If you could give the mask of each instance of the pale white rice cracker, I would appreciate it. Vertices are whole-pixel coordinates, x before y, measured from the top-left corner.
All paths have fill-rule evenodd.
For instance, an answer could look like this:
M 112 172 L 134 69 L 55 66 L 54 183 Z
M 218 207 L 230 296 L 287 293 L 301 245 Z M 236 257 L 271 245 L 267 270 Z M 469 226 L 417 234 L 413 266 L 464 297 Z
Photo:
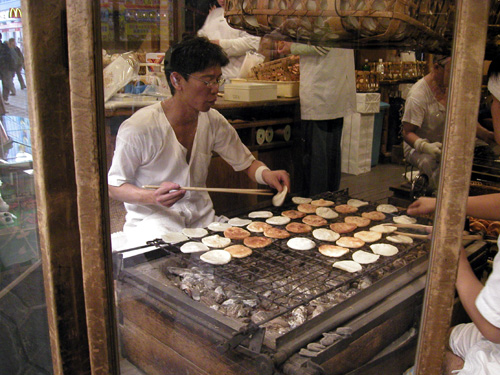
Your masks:
M 316 214 L 317 215 L 326 219 L 333 219 L 338 217 L 340 215 L 329 207 L 318 207 L 315 212 Z
M 289 217 L 283 216 L 274 216 L 265 220 L 267 224 L 276 225 L 284 225 L 288 224 L 291 220 Z
M 373 226 L 370 229 L 370 231 L 382 233 L 384 234 L 391 233 L 397 230 L 397 227 L 385 224 L 381 224 Z
M 253 219 L 258 218 L 269 218 L 273 216 L 273 213 L 269 211 L 253 211 L 248 214 L 248 217 Z
M 387 213 L 393 213 L 398 212 L 398 210 L 396 206 L 389 204 L 381 204 L 377 206 L 376 210 L 380 212 Z
M 232 254 L 225 250 L 216 249 L 218 250 L 212 250 L 205 253 L 200 256 L 200 259 L 205 262 L 210 264 L 217 265 L 221 265 L 229 263 L 231 259 L 231 255 Z
M 234 217 L 236 218 L 233 218 L 229 219 L 228 223 L 232 226 L 241 227 L 245 226 L 251 223 L 253 221 L 249 219 L 245 219 Z
M 210 248 L 206 245 L 200 242 L 195 242 L 191 241 L 193 242 L 188 242 L 184 244 L 180 247 L 181 252 L 186 253 L 192 253 L 208 251 Z
M 232 225 L 228 223 L 216 222 L 212 222 L 206 227 L 210 230 L 216 232 L 222 232 L 227 229 L 231 227 Z
M 413 217 L 411 217 L 407 215 L 399 215 L 401 216 L 397 216 L 393 217 L 393 221 L 398 224 L 415 224 L 417 221 L 417 219 Z
M 358 238 L 366 242 L 370 243 L 375 242 L 381 239 L 382 237 L 382 233 L 373 231 L 359 231 L 354 234 L 354 237 Z
M 295 196 L 296 197 L 292 197 L 292 202 L 296 204 L 307 204 L 311 202 L 312 200 L 312 198 L 301 197 Z
M 210 247 L 215 248 L 221 248 L 229 246 L 231 242 L 231 239 L 215 234 L 215 235 L 204 237 L 201 239 L 202 243 Z
M 352 254 L 352 259 L 356 262 L 362 264 L 368 264 L 376 262 L 380 257 L 380 255 L 378 254 L 370 253 L 362 250 L 358 250 Z
M 409 244 L 413 243 L 413 239 L 411 237 L 404 235 L 394 235 L 390 236 L 387 236 L 386 239 L 394 243 L 398 243 Z
M 362 266 L 358 263 L 354 261 L 349 260 L 345 260 L 343 261 L 339 261 L 335 262 L 332 266 L 335 268 L 343 270 L 351 273 L 358 272 L 362 270 Z
M 370 247 L 373 252 L 373 253 L 378 254 L 384 256 L 392 256 L 397 254 L 399 249 L 395 246 L 390 244 L 380 243 L 382 244 L 374 244 L 370 245 Z
M 287 241 L 287 246 L 292 249 L 297 250 L 309 250 L 313 249 L 316 245 L 315 242 L 307 238 L 301 237 L 296 237 Z
M 183 234 L 190 238 L 198 238 L 206 236 L 208 233 L 208 231 L 206 229 L 202 228 L 185 228 L 181 230 Z
M 171 233 L 166 233 L 161 236 L 162 240 L 166 243 L 168 243 L 172 244 L 187 241 L 189 238 L 185 235 L 183 233 L 177 232 L 169 232 Z
M 349 249 L 339 246 L 328 244 L 322 244 L 324 245 L 320 245 L 318 249 L 320 253 L 324 255 L 329 257 L 333 257 L 337 258 L 342 256 L 349 252 Z
M 369 204 L 368 202 L 357 199 L 350 199 L 347 201 L 347 205 L 359 208 L 360 207 L 365 206 Z
M 315 229 L 312 233 L 314 238 L 315 238 L 321 241 L 326 241 L 333 242 L 339 239 L 341 235 L 329 229 L 321 228 L 319 229 Z
M 273 196 L 272 200 L 272 204 L 277 207 L 281 206 L 284 202 L 287 194 L 288 192 L 288 187 L 286 186 L 284 186 L 282 191 Z

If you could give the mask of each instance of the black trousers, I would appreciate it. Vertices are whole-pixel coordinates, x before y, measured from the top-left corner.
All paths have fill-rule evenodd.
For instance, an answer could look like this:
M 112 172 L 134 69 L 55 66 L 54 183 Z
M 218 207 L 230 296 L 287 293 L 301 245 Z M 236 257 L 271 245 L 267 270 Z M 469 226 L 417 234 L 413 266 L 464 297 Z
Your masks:
M 343 125 L 343 117 L 338 119 L 317 121 L 305 120 L 301 121 L 301 137 L 303 144 L 304 159 L 303 157 L 304 183 L 305 192 L 310 196 L 327 191 L 336 191 L 339 189 L 341 176 L 341 141 Z

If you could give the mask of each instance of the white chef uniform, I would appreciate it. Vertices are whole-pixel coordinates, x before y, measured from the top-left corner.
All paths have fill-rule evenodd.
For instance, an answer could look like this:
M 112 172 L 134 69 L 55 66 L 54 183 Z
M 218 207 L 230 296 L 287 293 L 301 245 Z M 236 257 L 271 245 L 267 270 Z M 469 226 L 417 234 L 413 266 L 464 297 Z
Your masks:
M 229 26 L 224 16 L 224 8 L 214 8 L 208 15 L 203 26 L 198 32 L 198 36 L 204 36 L 211 40 L 219 40 L 219 44 L 228 56 L 230 61 L 228 65 L 222 68 L 222 74 L 225 79 L 234 78 L 238 77 L 242 65 L 247 51 L 257 51 L 259 48 L 260 38 L 251 35 L 241 30 L 235 29 Z
M 246 146 L 243 145 L 236 131 L 219 112 L 213 109 L 199 114 L 198 125 L 189 162 L 186 161 L 187 149 L 179 143 L 174 132 L 165 115 L 160 102 L 140 110 L 123 122 L 118 131 L 115 151 L 112 164 L 108 174 L 108 183 L 113 186 L 120 186 L 124 183 L 130 183 L 139 187 L 146 185 L 157 185 L 165 181 L 175 182 L 181 186 L 206 186 L 206 180 L 212 152 L 216 152 L 238 172 L 249 167 L 255 159 Z M 186 227 L 205 227 L 215 220 L 213 205 L 207 192 L 187 191 L 185 196 L 169 208 L 156 205 L 140 205 L 125 203 L 127 212 L 124 232 L 135 230 L 136 234 L 143 230 L 162 230 L 157 235 L 170 231 L 179 231 Z

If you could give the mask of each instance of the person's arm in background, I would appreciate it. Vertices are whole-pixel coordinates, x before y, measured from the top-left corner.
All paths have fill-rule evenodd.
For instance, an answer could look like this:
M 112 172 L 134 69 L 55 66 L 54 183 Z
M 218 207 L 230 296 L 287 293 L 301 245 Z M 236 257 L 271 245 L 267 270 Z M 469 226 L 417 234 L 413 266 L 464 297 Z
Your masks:
M 298 55 L 321 56 L 325 56 L 329 52 L 331 48 L 327 47 L 322 47 L 310 45 L 299 43 L 294 43 L 286 41 L 278 41 L 278 47 L 277 52 L 284 55 L 290 55 L 288 54 Z
M 495 137 L 495 133 L 498 133 L 498 138 L 500 141 L 500 124 L 498 124 L 498 128 L 497 132 L 491 131 L 485 128 L 478 122 L 476 126 L 476 137 L 488 143 L 491 143 L 496 142 L 498 143 L 496 139 Z
M 233 57 L 238 56 L 245 55 L 247 51 L 258 51 L 260 43 L 260 37 L 256 37 L 249 34 L 245 32 L 241 32 L 238 38 L 229 39 L 211 40 L 211 42 L 220 45 L 229 57 Z
M 492 99 L 491 110 L 493 125 L 493 130 L 495 142 L 500 145 L 500 101 L 494 96 L 492 96 L 493 100 Z

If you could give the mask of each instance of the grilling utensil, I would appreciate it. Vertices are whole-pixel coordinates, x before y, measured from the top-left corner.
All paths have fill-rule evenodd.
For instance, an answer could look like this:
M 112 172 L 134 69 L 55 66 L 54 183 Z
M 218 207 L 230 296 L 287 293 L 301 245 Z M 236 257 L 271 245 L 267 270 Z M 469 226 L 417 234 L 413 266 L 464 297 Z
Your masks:
M 419 224 L 395 224 L 392 223 L 388 224 L 383 224 L 399 228 L 403 228 L 414 229 L 422 231 L 427 231 L 427 229 L 432 229 L 432 226 Z M 394 234 L 398 234 L 407 236 L 412 238 L 421 239 L 429 239 L 429 233 L 425 234 L 411 233 L 412 232 L 395 231 Z M 483 234 L 464 234 L 461 239 L 468 240 L 483 240 Z

